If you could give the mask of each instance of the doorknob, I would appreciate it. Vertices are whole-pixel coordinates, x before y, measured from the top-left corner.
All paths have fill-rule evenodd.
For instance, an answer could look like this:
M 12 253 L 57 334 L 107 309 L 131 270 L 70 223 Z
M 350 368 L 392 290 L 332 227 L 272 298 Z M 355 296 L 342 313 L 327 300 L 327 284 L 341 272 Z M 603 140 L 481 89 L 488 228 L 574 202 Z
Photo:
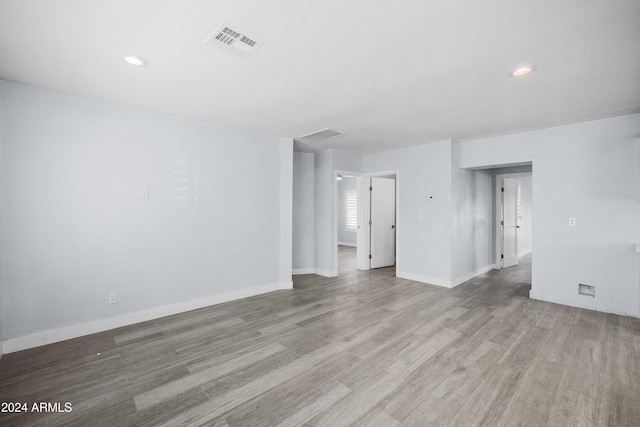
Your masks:
M 391 228 L 394 229 L 395 227 L 395 225 L 392 225 Z

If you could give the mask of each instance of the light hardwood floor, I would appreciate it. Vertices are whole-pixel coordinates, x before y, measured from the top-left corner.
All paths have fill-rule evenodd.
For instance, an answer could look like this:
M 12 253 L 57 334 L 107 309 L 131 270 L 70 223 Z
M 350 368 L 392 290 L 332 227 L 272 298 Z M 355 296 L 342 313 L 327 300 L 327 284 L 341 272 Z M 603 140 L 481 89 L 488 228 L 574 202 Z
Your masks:
M 597 425 L 622 426 L 640 425 L 640 320 L 529 300 L 530 258 L 524 258 L 518 267 L 488 273 L 451 290 L 395 278 L 394 267 L 367 272 L 344 269 L 349 257 L 342 250 L 340 277 L 329 279 L 313 275 L 295 276 L 293 291 L 281 291 L 185 313 L 61 343 L 4 356 L 0 362 L 0 402 L 71 402 L 71 413 L 35 414 L 0 414 L 0 425 L 130 425 L 289 426 L 310 425 L 423 426 L 530 425 L 534 426 Z

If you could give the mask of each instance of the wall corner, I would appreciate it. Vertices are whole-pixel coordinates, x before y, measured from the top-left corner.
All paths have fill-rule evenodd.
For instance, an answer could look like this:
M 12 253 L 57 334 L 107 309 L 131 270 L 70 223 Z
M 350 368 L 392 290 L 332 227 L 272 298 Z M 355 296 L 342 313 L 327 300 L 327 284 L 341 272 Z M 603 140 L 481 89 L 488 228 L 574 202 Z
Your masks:
M 280 181 L 279 185 L 280 203 L 280 224 L 279 263 L 278 280 L 282 283 L 288 283 L 291 279 L 292 274 L 293 216 L 293 139 L 287 138 L 280 138 Z

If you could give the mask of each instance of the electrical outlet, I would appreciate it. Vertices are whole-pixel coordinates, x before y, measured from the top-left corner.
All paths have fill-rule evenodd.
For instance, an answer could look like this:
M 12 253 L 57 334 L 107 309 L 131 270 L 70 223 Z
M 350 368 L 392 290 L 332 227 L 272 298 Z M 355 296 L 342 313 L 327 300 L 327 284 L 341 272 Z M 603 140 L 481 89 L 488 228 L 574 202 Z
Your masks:
M 149 199 L 149 190 L 148 188 L 144 188 L 140 190 L 140 199 L 145 200 Z
M 108 298 L 108 303 L 111 304 L 116 304 L 117 302 L 117 293 L 115 292 L 111 292 L 113 293 L 109 293 Z
M 569 226 L 576 226 L 576 218 L 572 217 L 570 217 L 569 220 Z

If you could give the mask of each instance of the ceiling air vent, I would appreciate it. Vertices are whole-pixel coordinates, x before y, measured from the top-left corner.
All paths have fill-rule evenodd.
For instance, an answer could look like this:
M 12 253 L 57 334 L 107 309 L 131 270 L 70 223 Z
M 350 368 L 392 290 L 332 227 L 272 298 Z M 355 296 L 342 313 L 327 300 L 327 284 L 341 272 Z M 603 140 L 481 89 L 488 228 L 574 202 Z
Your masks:
M 207 44 L 214 45 L 219 47 L 242 58 L 246 58 L 264 44 L 248 37 L 236 29 L 232 29 L 229 25 L 223 22 L 218 28 L 218 29 L 211 34 L 206 41 Z
M 338 137 L 345 135 L 345 133 L 331 129 L 326 128 L 312 133 L 300 136 L 295 139 L 301 140 L 307 142 L 319 142 Z

